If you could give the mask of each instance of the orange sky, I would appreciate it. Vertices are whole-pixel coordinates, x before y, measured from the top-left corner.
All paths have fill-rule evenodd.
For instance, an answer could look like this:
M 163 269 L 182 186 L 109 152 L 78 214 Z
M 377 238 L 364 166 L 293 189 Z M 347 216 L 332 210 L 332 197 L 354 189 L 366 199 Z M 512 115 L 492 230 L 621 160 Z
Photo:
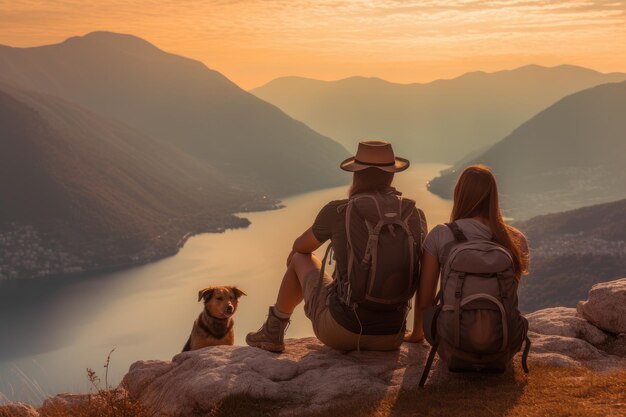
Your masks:
M 374 76 L 397 82 L 417 82 L 451 77 L 473 70 L 495 71 L 533 63 L 551 66 L 565 63 L 585 66 L 605 72 L 626 70 L 626 1 L 558 1 L 516 0 L 487 1 L 405 0 L 358 1 L 284 0 L 133 0 L 104 0 L 88 1 L 66 0 L 0 0 L 0 45 L 29 46 L 60 42 L 70 36 L 101 30 L 129 33 L 145 38 L 163 49 L 198 59 L 224 74 L 244 88 L 253 88 L 279 76 L 296 75 L 324 79 L 338 79 L 353 75 Z

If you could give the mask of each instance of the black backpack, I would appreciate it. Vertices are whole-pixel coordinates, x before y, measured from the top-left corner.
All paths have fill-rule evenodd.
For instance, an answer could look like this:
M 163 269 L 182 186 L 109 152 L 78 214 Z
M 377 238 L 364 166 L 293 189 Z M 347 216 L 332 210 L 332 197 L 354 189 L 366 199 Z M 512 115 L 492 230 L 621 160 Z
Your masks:
M 423 239 L 422 225 L 425 224 L 422 211 L 417 209 L 413 200 L 402 198 L 397 191 L 392 189 L 386 192 L 363 193 L 352 196 L 345 207 L 345 223 L 347 242 L 347 273 L 345 277 L 334 276 L 338 299 L 346 305 L 354 309 L 358 306 L 371 310 L 385 311 L 405 308 L 413 296 L 417 288 L 420 269 L 421 244 Z M 324 266 L 332 245 L 329 245 L 323 262 Z

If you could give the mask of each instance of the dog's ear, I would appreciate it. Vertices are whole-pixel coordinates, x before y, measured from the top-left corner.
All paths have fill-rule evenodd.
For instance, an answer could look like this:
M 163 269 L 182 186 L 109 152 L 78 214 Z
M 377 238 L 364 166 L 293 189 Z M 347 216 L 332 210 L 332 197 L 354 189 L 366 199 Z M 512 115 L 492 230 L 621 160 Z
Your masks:
M 214 292 L 215 288 L 216 287 L 211 286 L 201 290 L 198 293 L 198 300 L 199 302 L 203 300 L 208 301 L 212 296 Z
M 248 295 L 243 291 L 238 288 L 239 287 L 233 286 L 228 288 L 232 291 L 236 298 L 237 299 L 238 299 L 242 296 Z

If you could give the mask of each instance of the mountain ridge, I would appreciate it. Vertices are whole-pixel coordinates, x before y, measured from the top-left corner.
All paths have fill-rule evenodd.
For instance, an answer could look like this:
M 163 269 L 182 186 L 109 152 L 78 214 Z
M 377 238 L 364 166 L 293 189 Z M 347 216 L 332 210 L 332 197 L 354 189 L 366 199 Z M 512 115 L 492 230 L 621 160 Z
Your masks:
M 274 80 L 264 86 L 251 90 L 257 96 L 276 105 L 291 115 L 324 134 L 332 137 L 350 148 L 359 140 L 370 138 L 384 138 L 392 141 L 397 152 L 414 161 L 455 163 L 469 153 L 495 143 L 522 123 L 564 96 L 589 87 L 608 82 L 626 80 L 626 74 L 616 73 L 604 74 L 594 70 L 570 65 L 551 67 L 530 65 L 510 70 L 504 70 L 492 73 L 472 72 L 450 79 L 437 80 L 427 83 L 400 84 L 378 79 L 355 77 L 333 81 L 322 81 L 290 77 Z
M 252 88 L 248 91 L 253 91 L 283 81 L 303 81 L 321 83 L 327 84 L 340 83 L 352 80 L 366 80 L 384 83 L 389 85 L 402 86 L 423 86 L 435 83 L 459 80 L 465 77 L 478 76 L 501 75 L 532 70 L 552 70 L 569 69 L 591 74 L 605 75 L 610 76 L 614 75 L 621 76 L 626 74 L 617 71 L 609 72 L 602 72 L 594 69 L 572 64 L 561 64 L 553 66 L 547 66 L 536 64 L 527 64 L 515 68 L 498 70 L 489 72 L 490 71 L 479 70 L 471 71 L 449 78 L 439 78 L 423 82 L 399 82 L 391 81 L 381 77 L 373 76 L 354 75 L 337 79 L 325 80 L 310 77 L 291 75 L 277 77 L 257 87 Z
M 338 162 L 349 155 L 347 151 L 331 139 L 317 133 L 301 122 L 289 117 L 276 107 L 257 98 L 239 87 L 222 74 L 209 68 L 202 62 L 166 52 L 139 37 L 108 32 L 98 32 L 69 39 L 61 43 L 31 48 L 5 49 L 0 51 L 0 78 L 29 90 L 42 91 L 78 104 L 110 119 L 118 120 L 156 139 L 167 142 L 225 172 L 238 186 L 279 196 L 346 183 L 347 179 L 337 168 Z
M 557 212 L 619 199 L 626 196 L 626 174 L 622 168 L 626 145 L 622 138 L 626 131 L 626 81 L 599 85 L 567 96 L 520 125 L 500 141 L 478 156 L 443 172 L 429 183 L 429 190 L 443 197 L 450 197 L 455 179 L 466 165 L 483 164 L 492 168 L 498 178 L 499 185 L 504 197 L 504 207 L 511 216 L 522 219 L 541 214 Z
M 626 199 L 585 207 L 569 211 L 538 216 L 516 224 L 527 236 L 531 250 L 530 275 L 522 278 L 520 289 L 520 308 L 524 311 L 532 311 L 544 308 L 558 306 L 573 307 L 595 284 L 623 277 L 626 266 Z
M 255 200 L 260 207 L 272 207 L 272 201 L 264 202 L 260 195 L 231 187 L 220 172 L 168 145 L 155 140 L 117 122 L 111 122 L 92 112 L 53 96 L 25 90 L 0 82 L 0 196 L 0 279 L 57 275 L 142 263 L 175 253 L 188 234 L 248 225 L 247 220 L 235 217 L 232 213 L 241 210 L 242 205 Z

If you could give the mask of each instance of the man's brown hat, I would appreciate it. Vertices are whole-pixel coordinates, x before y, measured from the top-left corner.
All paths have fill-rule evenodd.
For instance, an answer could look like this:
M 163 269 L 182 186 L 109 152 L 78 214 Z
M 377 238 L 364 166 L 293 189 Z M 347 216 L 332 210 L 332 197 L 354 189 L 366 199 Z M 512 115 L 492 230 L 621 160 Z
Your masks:
M 399 172 L 409 168 L 410 162 L 406 159 L 394 156 L 394 152 L 390 143 L 386 141 L 371 140 L 359 142 L 357 152 L 355 156 L 347 159 L 340 164 L 341 169 L 352 172 L 360 171 L 369 168 L 377 168 L 389 172 Z

